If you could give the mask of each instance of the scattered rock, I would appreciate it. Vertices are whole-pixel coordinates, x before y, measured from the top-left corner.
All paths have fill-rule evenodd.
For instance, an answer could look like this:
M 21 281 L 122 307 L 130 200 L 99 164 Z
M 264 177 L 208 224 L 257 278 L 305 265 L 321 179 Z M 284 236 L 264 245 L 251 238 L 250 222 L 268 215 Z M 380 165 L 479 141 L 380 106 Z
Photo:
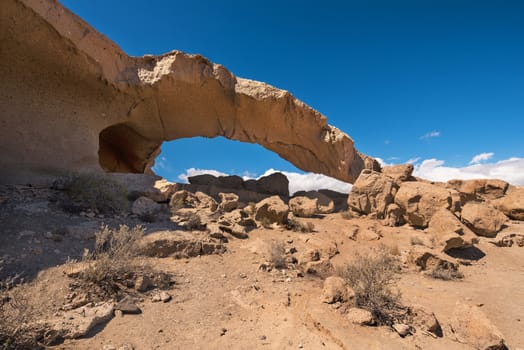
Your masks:
M 507 350 L 502 333 L 497 329 L 478 307 L 466 305 L 461 303 L 457 303 L 451 319 L 450 325 L 455 337 L 458 342 L 468 344 L 480 350 Z
M 349 308 L 345 316 L 347 320 L 354 324 L 371 326 L 375 324 L 376 323 L 373 316 L 371 312 L 367 310 L 359 308 Z
M 355 292 L 351 289 L 343 278 L 334 276 L 330 276 L 324 280 L 323 288 L 321 298 L 322 302 L 326 303 L 331 304 L 339 302 L 344 303 L 355 299 Z
M 510 247 L 514 245 L 516 245 L 519 247 L 524 247 L 524 234 L 511 233 L 504 236 L 498 240 L 494 242 L 490 242 L 500 247 Z
M 462 219 L 477 235 L 489 237 L 494 237 L 502 228 L 507 219 L 507 218 L 503 213 L 487 203 L 473 202 L 469 202 L 464 205 L 462 209 L 461 216 Z
M 318 208 L 317 199 L 311 199 L 307 197 L 303 196 L 293 197 L 289 202 L 289 206 L 294 215 L 298 217 L 310 217 L 314 216 L 317 212 Z
M 172 298 L 172 296 L 168 293 L 164 291 L 161 291 L 161 292 L 153 294 L 152 298 L 152 302 L 161 302 L 165 303 L 169 302 Z

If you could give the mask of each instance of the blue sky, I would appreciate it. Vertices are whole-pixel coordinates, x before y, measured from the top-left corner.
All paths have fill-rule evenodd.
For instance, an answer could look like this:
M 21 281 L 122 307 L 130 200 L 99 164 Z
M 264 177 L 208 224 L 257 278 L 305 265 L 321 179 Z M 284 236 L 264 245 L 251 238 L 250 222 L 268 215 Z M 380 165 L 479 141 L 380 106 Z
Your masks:
M 290 0 L 244 1 L 237 0 L 207 1 L 64 0 L 63 4 L 110 38 L 130 55 L 159 54 L 175 49 L 204 55 L 212 61 L 224 65 L 238 76 L 263 81 L 288 91 L 328 117 L 329 123 L 350 134 L 360 151 L 382 159 L 386 163 L 414 162 L 420 175 L 439 180 L 448 177 L 502 177 L 514 183 L 524 183 L 524 1 L 413 0 L 325 1 Z M 216 170 L 224 173 L 257 176 L 272 168 L 292 172 L 299 172 L 292 165 L 259 146 L 220 139 L 195 138 L 166 143 L 156 168 L 159 174 L 173 180 L 191 168 Z

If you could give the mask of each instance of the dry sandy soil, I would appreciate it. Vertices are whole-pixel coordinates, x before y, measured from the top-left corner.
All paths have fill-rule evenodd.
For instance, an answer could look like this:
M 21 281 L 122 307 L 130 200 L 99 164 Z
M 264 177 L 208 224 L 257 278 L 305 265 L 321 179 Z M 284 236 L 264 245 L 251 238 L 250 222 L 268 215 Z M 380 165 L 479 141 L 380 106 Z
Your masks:
M 142 262 L 148 262 L 158 270 L 173 274 L 174 283 L 167 291 L 173 298 L 168 302 L 152 303 L 151 296 L 155 291 L 138 294 L 137 303 L 142 313 L 118 315 L 92 330 L 83 338 L 65 341 L 50 348 L 61 349 L 298 349 L 475 349 L 455 340 L 449 324 L 457 302 L 478 306 L 504 335 L 505 342 L 510 349 L 524 348 L 524 248 L 516 246 L 500 248 L 481 237 L 477 249 L 465 253 L 460 257 L 463 280 L 445 281 L 428 277 L 405 262 L 397 284 L 405 305 L 420 304 L 434 313 L 441 324 L 444 337 L 437 338 L 418 332 L 402 338 L 388 326 L 376 327 L 354 325 L 344 317 L 342 306 L 324 304 L 320 299 L 325 274 L 299 273 L 300 269 L 274 269 L 264 272 L 259 266 L 269 260 L 274 242 L 281 242 L 288 248 L 295 248 L 297 257 L 312 249 L 318 249 L 323 259 L 333 255 L 330 261 L 336 267 L 351 261 L 356 254 L 385 246 L 403 262 L 413 246 L 411 236 L 425 234 L 408 227 L 384 227 L 375 221 L 366 219 L 345 219 L 339 212 L 304 220 L 314 223 L 314 232 L 302 233 L 279 228 L 258 228 L 250 232 L 247 239 L 229 238 L 225 254 L 209 255 L 181 259 L 167 258 L 140 258 Z M 65 274 L 72 265 L 64 264 L 68 258 L 80 259 L 84 248 L 93 249 L 94 233 L 102 224 L 115 226 L 123 222 L 130 226 L 142 223 L 148 234 L 156 231 L 181 229 L 171 222 L 145 223 L 134 217 L 87 217 L 65 212 L 60 208 L 56 191 L 20 186 L 7 186 L 0 189 L 0 257 L 3 268 L 1 278 L 22 273 L 26 282 L 15 288 L 42 314 L 53 315 L 65 304 L 73 279 Z M 379 234 L 379 240 L 351 239 L 348 228 L 356 224 Z M 510 221 L 500 235 L 512 232 L 524 233 L 524 222 Z

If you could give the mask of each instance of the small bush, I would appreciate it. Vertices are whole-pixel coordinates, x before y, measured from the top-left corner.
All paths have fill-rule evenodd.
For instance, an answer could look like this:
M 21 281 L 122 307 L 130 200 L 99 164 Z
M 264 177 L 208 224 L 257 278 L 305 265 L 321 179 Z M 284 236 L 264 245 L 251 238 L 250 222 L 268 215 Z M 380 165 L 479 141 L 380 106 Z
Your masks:
M 130 228 L 125 225 L 121 225 L 117 230 L 104 226 L 96 234 L 95 248 L 93 252 L 85 251 L 82 261 L 88 265 L 80 274 L 80 278 L 99 286 L 107 293 L 111 295 L 116 293 L 122 288 L 118 285 L 127 280 L 136 276 L 142 267 L 137 266 L 132 260 L 139 254 L 138 243 L 144 234 L 144 230 L 141 226 L 137 226 Z
M 343 219 L 349 220 L 354 218 L 354 214 L 349 210 L 342 212 L 341 215 Z
M 428 273 L 429 276 L 436 279 L 439 279 L 447 281 L 450 280 L 455 280 L 464 278 L 463 272 L 459 272 L 457 268 L 453 268 L 447 267 L 443 265 L 438 265 Z
M 126 189 L 117 182 L 106 176 L 95 174 L 75 174 L 67 178 L 63 184 L 63 188 L 69 196 L 72 203 L 65 203 L 64 207 L 71 211 L 78 211 L 79 208 L 91 209 L 103 213 L 117 213 L 127 211 L 129 206 Z
M 366 309 L 371 312 L 378 325 L 392 325 L 393 323 L 402 319 L 404 312 L 404 308 L 400 303 L 400 294 L 393 291 L 392 288 L 396 281 L 396 275 L 400 270 L 398 262 L 395 259 L 386 249 L 383 249 L 375 255 L 356 255 L 354 261 L 338 270 L 338 274 L 348 282 L 355 292 L 356 304 L 358 307 Z
M 202 222 L 201 217 L 196 213 L 191 213 L 193 212 L 186 214 L 184 217 L 185 222 L 183 225 L 184 228 L 190 231 L 197 230 L 204 230 L 207 226 L 203 223 Z
M 284 242 L 278 241 L 277 242 L 273 242 L 270 247 L 270 261 L 273 265 L 275 268 L 279 269 L 286 268 L 287 266 L 285 250 Z
M 418 245 L 423 246 L 425 245 L 423 240 L 420 237 L 416 236 L 412 236 L 410 239 L 411 245 Z
M 38 344 L 38 340 L 42 337 L 45 330 L 41 328 L 36 327 L 33 323 L 37 314 L 22 294 L 17 291 L 11 291 L 10 293 L 4 292 L 0 294 L 0 349 L 5 350 L 42 349 L 43 347 Z
M 314 224 L 311 222 L 303 222 L 299 220 L 294 218 L 290 218 L 287 224 L 287 228 L 295 232 L 309 233 L 314 231 Z

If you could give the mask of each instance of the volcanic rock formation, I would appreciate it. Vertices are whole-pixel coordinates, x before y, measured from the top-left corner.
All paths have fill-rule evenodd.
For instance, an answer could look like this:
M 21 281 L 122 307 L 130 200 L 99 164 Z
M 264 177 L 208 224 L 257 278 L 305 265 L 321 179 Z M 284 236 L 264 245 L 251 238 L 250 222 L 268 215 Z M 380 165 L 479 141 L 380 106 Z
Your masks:
M 221 65 L 212 63 L 202 56 L 173 51 L 159 56 L 129 57 L 111 41 L 54 0 L 3 0 L 0 4 L 0 75 L 2 79 L 0 90 L 0 124 L 2 128 L 0 147 L 1 182 L 19 181 L 45 175 L 55 175 L 71 171 L 95 171 L 149 173 L 163 141 L 197 136 L 212 137 L 222 136 L 230 139 L 259 144 L 304 170 L 323 174 L 353 183 L 363 168 L 380 168 L 375 160 L 359 153 L 350 137 L 338 129 L 327 124 L 326 118 L 287 92 L 259 82 L 237 77 Z

